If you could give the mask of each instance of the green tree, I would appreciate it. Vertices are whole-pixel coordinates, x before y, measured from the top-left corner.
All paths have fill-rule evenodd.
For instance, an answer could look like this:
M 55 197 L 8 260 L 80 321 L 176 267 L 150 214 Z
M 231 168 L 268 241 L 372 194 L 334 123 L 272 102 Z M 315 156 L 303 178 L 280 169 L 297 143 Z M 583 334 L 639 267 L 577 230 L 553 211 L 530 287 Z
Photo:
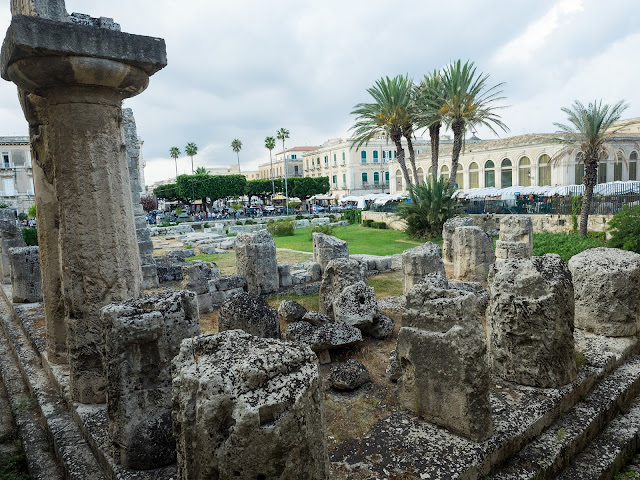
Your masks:
M 611 237 L 607 245 L 612 248 L 618 248 L 635 252 L 640 254 L 640 206 L 635 206 L 631 208 L 626 204 L 621 211 L 615 215 L 608 223 L 608 227 Z
M 284 128 L 280 128 L 276 134 L 277 139 L 282 141 L 283 147 L 283 152 L 284 170 L 285 174 L 284 178 L 285 182 L 285 197 L 287 212 L 289 207 L 288 188 L 288 177 L 286 156 L 285 139 L 290 138 L 290 131 Z
M 319 195 L 328 193 L 330 189 L 329 177 L 325 176 L 326 177 L 300 177 L 291 179 L 291 194 L 293 197 L 297 197 L 304 201 L 306 201 L 314 195 Z
M 177 160 L 181 152 L 178 147 L 175 147 L 175 146 L 170 148 L 169 153 L 170 151 L 170 155 L 174 160 L 175 164 L 176 178 L 176 180 L 178 176 L 177 161 Z
M 400 217 L 404 219 L 407 225 L 406 232 L 411 236 L 418 238 L 431 238 L 441 235 L 443 226 L 446 220 L 455 216 L 459 211 L 459 204 L 452 196 L 452 190 L 443 176 L 437 179 L 430 176 L 426 183 L 412 186 L 412 201 L 401 205 L 399 212 Z
M 597 170 L 600 157 L 612 152 L 613 158 L 617 158 L 617 154 L 610 144 L 610 140 L 617 130 L 613 128 L 614 123 L 619 120 L 628 106 L 623 100 L 614 105 L 602 104 L 602 100 L 589 103 L 586 107 L 580 102 L 576 100 L 571 107 L 564 107 L 560 109 L 568 116 L 568 124 L 554 123 L 559 129 L 562 135 L 556 141 L 566 146 L 555 154 L 551 160 L 556 163 L 564 156 L 572 156 L 581 152 L 585 167 L 584 183 L 585 187 L 580 215 L 580 234 L 586 237 L 588 217 L 591 207 L 594 187 L 597 183 L 598 175 Z
M 36 217 L 36 206 L 34 202 L 29 208 L 28 207 L 27 214 L 29 219 L 35 219 Z
M 439 156 L 439 146 L 440 134 L 443 118 L 441 110 L 442 105 L 437 104 L 444 96 L 444 87 L 441 74 L 436 69 L 433 72 L 425 76 L 421 83 L 415 87 L 414 93 L 416 105 L 416 128 L 428 128 L 430 139 L 432 176 L 437 179 L 438 178 Z
M 231 143 L 232 150 L 237 154 L 238 167 L 238 171 L 241 172 L 240 168 L 239 153 L 241 151 L 242 147 L 242 142 L 238 139 L 234 139 Z
M 166 185 L 161 185 L 157 187 L 153 190 L 154 195 L 158 198 L 160 198 L 168 201 L 172 201 L 180 199 L 178 192 L 176 184 L 164 184 Z
M 463 64 L 460 59 L 446 66 L 442 74 L 443 89 L 440 98 L 433 98 L 429 101 L 432 107 L 439 108 L 443 121 L 452 131 L 454 136 L 449 185 L 451 189 L 455 189 L 459 157 L 462 148 L 464 135 L 467 128 L 472 128 L 480 125 L 485 126 L 497 135 L 494 125 L 505 132 L 509 130 L 494 111 L 499 108 L 496 103 L 504 98 L 500 96 L 502 83 L 489 87 L 487 83 L 490 75 L 477 72 L 474 62 L 468 61 Z
M 205 167 L 201 166 L 196 168 L 195 172 L 196 176 L 197 174 L 201 174 L 208 175 L 207 169 Z
M 271 136 L 267 136 L 265 139 L 265 148 L 269 149 L 270 161 L 270 174 L 272 185 L 272 195 L 275 195 L 275 187 L 273 171 L 272 154 L 272 150 L 276 147 L 276 142 L 275 138 Z
M 353 133 L 353 141 L 352 146 L 358 148 L 364 144 L 366 145 L 377 134 L 384 134 L 387 140 L 391 139 L 396 148 L 397 160 L 409 189 L 412 184 L 406 165 L 404 150 L 402 146 L 403 129 L 410 121 L 410 109 L 412 101 L 411 90 L 412 82 L 405 76 L 397 76 L 393 78 L 385 77 L 376 81 L 375 85 L 366 90 L 373 99 L 375 103 L 360 103 L 355 106 L 351 114 L 356 116 L 355 122 L 351 129 Z
M 194 172 L 193 157 L 198 154 L 198 149 L 197 145 L 193 142 L 189 142 L 186 146 L 185 149 L 185 153 L 189 156 L 191 157 L 192 170 L 192 174 L 194 174 Z

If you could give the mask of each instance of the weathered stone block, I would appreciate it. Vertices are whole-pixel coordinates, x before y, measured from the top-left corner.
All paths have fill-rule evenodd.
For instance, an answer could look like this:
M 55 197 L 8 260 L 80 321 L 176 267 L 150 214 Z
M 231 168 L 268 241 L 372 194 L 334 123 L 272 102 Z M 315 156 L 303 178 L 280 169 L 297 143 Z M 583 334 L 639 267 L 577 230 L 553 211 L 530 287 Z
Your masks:
M 508 259 L 506 258 L 520 259 L 531 258 L 532 254 L 532 246 L 525 242 L 512 242 L 497 240 L 495 253 L 496 259 Z
M 220 310 L 218 319 L 220 332 L 228 330 L 240 329 L 252 335 L 267 338 L 280 338 L 280 328 L 277 311 L 273 308 L 269 306 L 263 298 L 243 292 L 232 297 L 223 304 Z
M 305 307 L 294 301 L 287 300 L 283 300 L 280 304 L 278 310 L 278 315 L 280 319 L 288 323 L 302 320 L 306 313 L 307 313 L 307 309 Z
M 457 227 L 453 236 L 453 260 L 454 271 L 453 275 L 455 279 L 474 281 L 485 281 L 488 272 L 491 265 L 495 263 L 495 256 L 491 239 L 480 227 Z
M 112 455 L 116 463 L 132 469 L 152 469 L 175 462 L 175 441 L 172 435 L 171 416 L 171 360 L 179 352 L 181 340 L 201 334 L 196 298 L 194 292 L 178 291 L 167 291 L 127 301 L 123 304 L 112 304 L 102 308 L 101 317 L 106 337 L 107 401 L 108 429 Z
M 531 251 L 533 246 L 533 226 L 531 217 L 524 215 L 506 215 L 500 221 L 499 240 L 504 242 L 517 243 L 523 243 L 529 246 L 528 250 Z
M 478 319 L 478 308 L 476 296 L 471 293 L 453 289 L 449 290 L 434 288 L 427 284 L 417 284 L 409 292 L 406 297 L 406 304 L 402 318 L 402 326 L 415 328 L 443 333 L 451 329 L 454 325 L 480 323 Z
M 377 312 L 377 304 L 374 289 L 362 281 L 346 287 L 335 299 L 333 303 L 334 318 L 336 322 L 342 322 L 359 328 L 363 328 L 372 324 L 374 317 Z
M 292 277 L 290 271 L 290 265 L 278 265 L 279 287 L 284 288 L 291 286 L 293 284 Z
M 406 250 L 402 255 L 403 287 L 405 296 L 414 285 L 421 282 L 426 275 L 436 273 L 446 278 L 442 256 L 442 252 L 439 246 L 430 242 L 423 244 L 423 245 Z
M 21 231 L 17 226 L 15 212 L 7 208 L 5 209 L 0 209 L 0 264 L 2 276 L 2 283 L 7 284 L 11 284 L 11 264 L 9 256 L 9 249 L 16 247 L 26 247 Z
M 220 276 L 220 271 L 207 262 L 197 261 L 182 264 L 182 274 L 183 280 L 181 289 L 193 291 L 198 294 L 209 293 L 209 281 Z
M 548 254 L 530 259 L 509 259 L 499 262 L 491 269 L 489 277 L 489 292 L 490 296 L 487 318 L 489 356 L 492 372 L 503 379 L 525 385 L 547 388 L 555 388 L 574 381 L 577 373 L 574 355 L 573 324 L 574 314 L 573 286 L 569 269 L 558 255 Z
M 244 288 L 246 286 L 246 282 L 245 278 L 236 274 L 231 275 L 226 275 L 215 278 L 210 281 L 209 284 L 210 291 L 225 291 Z
M 33 303 L 42 301 L 41 276 L 39 258 L 39 249 L 36 245 L 32 247 L 14 247 L 9 249 L 9 257 L 11 268 L 12 302 L 16 303 Z
M 342 258 L 329 261 L 323 272 L 319 295 L 319 311 L 333 317 L 333 303 L 345 288 L 358 282 L 366 282 L 365 269 L 361 262 L 351 259 Z
M 236 238 L 234 246 L 236 258 L 236 265 L 238 274 L 245 277 L 247 284 L 248 292 L 254 295 L 266 294 L 278 291 L 278 274 L 275 243 L 270 233 L 265 230 L 261 230 L 251 233 L 240 233 Z
M 575 301 L 575 326 L 601 335 L 612 336 L 629 336 L 637 334 L 640 314 L 640 255 L 633 252 L 601 247 L 587 250 L 570 258 L 569 265 L 573 278 Z
M 180 353 L 173 361 L 173 423 L 178 455 L 178 477 L 183 480 L 226 479 L 281 479 L 326 480 L 328 476 L 328 454 L 324 427 L 323 396 L 316 357 L 308 347 L 275 340 L 253 337 L 241 331 L 228 331 L 215 335 L 201 336 L 183 341 Z
M 444 261 L 448 263 L 452 263 L 454 258 L 452 240 L 453 242 L 453 235 L 456 228 L 464 226 L 474 226 L 473 220 L 469 217 L 454 217 L 444 222 L 442 236 L 443 240 L 442 251 Z
M 315 232 L 313 235 L 313 256 L 314 262 L 318 263 L 323 271 L 331 259 L 332 260 L 338 258 L 348 258 L 349 256 L 348 245 L 346 241 L 337 238 L 333 236 Z
M 470 325 L 456 325 L 446 332 L 433 332 L 407 327 L 400 328 L 396 350 L 398 359 L 402 367 L 402 374 L 398 380 L 398 398 L 403 407 L 427 420 L 475 441 L 482 441 L 490 437 L 493 431 L 489 398 L 489 372 L 484 358 L 486 351 L 485 344 L 480 325 L 474 327 Z
M 364 365 L 350 358 L 347 362 L 337 365 L 331 370 L 327 378 L 327 384 L 333 389 L 341 391 L 352 391 L 362 386 L 370 381 L 370 373 Z
M 291 323 L 284 332 L 283 337 L 286 340 L 307 344 L 316 352 L 341 348 L 359 343 L 363 339 L 361 331 L 357 328 L 343 323 L 325 323 L 315 326 L 305 321 Z

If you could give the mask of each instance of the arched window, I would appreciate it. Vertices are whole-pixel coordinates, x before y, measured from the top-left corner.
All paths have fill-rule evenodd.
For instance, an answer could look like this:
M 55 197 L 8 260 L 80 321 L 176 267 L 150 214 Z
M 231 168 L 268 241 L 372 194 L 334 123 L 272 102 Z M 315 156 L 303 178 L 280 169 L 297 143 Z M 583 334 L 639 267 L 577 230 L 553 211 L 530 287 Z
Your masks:
M 396 191 L 400 193 L 403 189 L 402 184 L 403 186 L 403 176 L 402 172 L 399 168 L 396 172 Z
M 478 165 L 476 162 L 472 162 L 469 167 L 469 176 L 470 188 L 479 188 L 479 176 Z
M 463 166 L 459 163 L 456 173 L 456 186 L 459 190 L 464 188 L 463 175 Z
M 440 175 L 443 177 L 448 181 L 450 177 L 449 168 L 447 165 L 442 165 L 441 169 L 440 170 Z
M 629 180 L 636 181 L 637 179 L 637 164 L 638 156 L 637 152 L 633 151 L 630 155 L 629 160 Z
M 606 183 L 607 181 L 607 175 L 608 155 L 604 152 L 600 157 L 600 161 L 598 167 L 598 183 Z
M 375 150 L 373 152 L 373 161 L 374 163 L 378 163 L 379 161 L 378 152 L 379 151 Z
M 489 160 L 484 165 L 485 174 L 484 172 L 484 187 L 495 187 L 495 165 L 493 161 Z
M 519 171 L 519 180 L 518 184 L 521 186 L 531 186 L 531 163 L 528 157 L 525 156 L 520 159 L 518 173 Z
M 501 188 L 505 188 L 513 186 L 512 164 L 511 159 L 506 158 L 501 161 Z
M 364 151 L 361 151 L 361 163 L 366 163 L 367 159 L 366 151 L 362 150 Z
M 616 161 L 614 164 L 614 176 L 613 180 L 616 181 L 621 181 L 622 179 L 622 169 L 624 158 L 624 156 L 623 152 L 619 151 L 616 156 Z
M 421 167 L 417 169 L 418 177 L 418 183 L 424 183 L 425 181 L 424 175 L 424 171 L 422 167 Z
M 551 185 L 551 170 L 550 159 L 549 155 L 544 154 L 539 158 L 538 165 L 538 185 L 542 186 Z
M 432 167 L 429 167 L 428 170 L 428 174 L 427 172 L 429 179 L 431 178 L 433 174 L 433 170 Z

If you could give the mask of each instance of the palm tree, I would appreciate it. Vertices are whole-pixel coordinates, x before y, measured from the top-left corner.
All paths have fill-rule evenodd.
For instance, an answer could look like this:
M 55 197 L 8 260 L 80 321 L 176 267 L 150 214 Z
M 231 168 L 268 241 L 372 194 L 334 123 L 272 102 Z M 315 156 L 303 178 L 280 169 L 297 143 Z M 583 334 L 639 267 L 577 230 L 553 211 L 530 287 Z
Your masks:
M 178 147 L 171 147 L 170 150 L 170 155 L 174 160 L 175 164 L 176 176 L 176 182 L 177 180 L 178 173 L 177 166 L 177 160 L 181 152 L 180 151 Z
M 272 155 L 272 151 L 275 147 L 276 146 L 276 142 L 275 138 L 271 136 L 267 136 L 265 139 L 265 148 L 269 149 L 270 159 L 270 175 L 272 183 L 272 194 L 275 195 L 275 188 L 273 172 Z
M 392 79 L 387 76 L 376 81 L 374 86 L 366 90 L 373 97 L 374 103 L 358 103 L 350 114 L 356 115 L 356 120 L 351 129 L 353 133 L 353 141 L 352 146 L 358 148 L 363 144 L 367 145 L 375 134 L 384 134 L 387 140 L 391 139 L 396 147 L 397 160 L 407 184 L 407 188 L 410 192 L 412 183 L 407 170 L 404 152 L 401 141 L 403 136 L 403 127 L 410 123 L 409 118 L 409 110 L 411 103 L 411 81 L 405 76 L 397 76 Z
M 238 139 L 234 139 L 231 143 L 232 150 L 237 154 L 239 173 L 240 171 L 239 152 L 241 151 L 242 147 L 242 142 Z
M 190 142 L 186 145 L 185 149 L 185 153 L 189 156 L 191 157 L 192 171 L 192 176 L 194 173 L 193 162 L 193 158 L 198 152 L 198 148 L 197 146 L 194 142 Z
M 607 104 L 603 105 L 601 100 L 590 103 L 586 107 L 580 102 L 576 100 L 571 107 L 560 108 L 568 117 L 569 124 L 554 123 L 562 133 L 562 137 L 555 139 L 559 143 L 566 144 L 564 148 L 554 155 L 551 161 L 558 162 L 561 157 L 570 156 L 581 152 L 585 167 L 585 173 L 583 181 L 585 188 L 583 196 L 580 217 L 580 234 L 585 237 L 587 233 L 587 222 L 592 202 L 593 190 L 598 178 L 598 165 L 600 157 L 609 152 L 617 159 L 617 154 L 608 142 L 617 130 L 612 129 L 614 123 L 620 119 L 623 112 L 629 107 L 623 100 L 612 106 Z
M 208 173 L 205 167 L 201 166 L 199 167 L 197 167 L 195 171 L 195 174 L 206 174 Z
M 425 75 L 423 81 L 416 87 L 414 92 L 416 104 L 416 128 L 428 128 L 430 137 L 432 172 L 434 179 L 438 178 L 439 156 L 439 147 L 440 131 L 443 120 L 441 110 L 442 105 L 438 105 L 438 100 L 444 96 L 442 77 L 439 71 L 435 70 L 431 74 Z
M 504 98 L 499 96 L 502 92 L 498 90 L 503 84 L 488 87 L 487 82 L 489 78 L 489 74 L 476 73 L 476 68 L 473 62 L 468 61 L 463 64 L 460 59 L 446 66 L 442 74 L 443 90 L 440 98 L 430 99 L 430 105 L 434 108 L 439 108 L 444 123 L 452 129 L 454 137 L 451 166 L 450 189 L 455 189 L 457 171 L 460 152 L 463 144 L 463 137 L 466 129 L 479 125 L 487 126 L 496 135 L 495 125 L 507 133 L 508 129 L 494 110 L 498 108 L 494 103 Z
M 284 169 L 285 177 L 285 192 L 286 210 L 288 214 L 289 202 L 288 196 L 287 171 L 286 153 L 285 146 L 285 139 L 290 138 L 290 131 L 284 128 L 280 128 L 276 134 L 277 139 L 282 140 L 283 148 Z

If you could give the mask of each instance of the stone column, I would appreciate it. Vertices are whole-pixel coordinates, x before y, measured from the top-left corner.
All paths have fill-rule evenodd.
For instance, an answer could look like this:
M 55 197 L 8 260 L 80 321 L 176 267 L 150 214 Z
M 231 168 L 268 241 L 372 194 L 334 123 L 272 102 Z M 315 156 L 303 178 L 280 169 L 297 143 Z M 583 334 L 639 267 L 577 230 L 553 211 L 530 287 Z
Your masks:
M 404 251 L 402 255 L 403 283 L 403 291 L 405 295 L 410 291 L 413 286 L 424 281 L 426 276 L 439 277 L 446 282 L 446 277 L 441 248 L 437 245 L 430 242 L 424 244 Z
M 495 256 L 491 239 L 480 227 L 470 226 L 456 228 L 453 237 L 452 245 L 453 251 L 453 275 L 455 279 L 481 282 L 485 281 L 490 267 L 495 263 Z
M 0 264 L 2 276 L 2 283 L 7 284 L 11 284 L 11 266 L 9 256 L 9 249 L 15 247 L 22 247 L 26 246 L 21 231 L 16 224 L 16 214 L 11 208 L 0 209 Z
M 237 330 L 232 330 L 213 335 L 208 335 L 183 340 L 179 354 L 173 359 L 173 428 L 177 446 L 178 476 L 181 480 L 228 479 L 250 480 L 261 479 L 283 479 L 328 480 L 328 459 L 324 419 L 323 395 L 316 356 L 308 346 L 271 339 L 259 338 Z
M 469 217 L 454 217 L 444 222 L 442 234 L 443 241 L 442 250 L 444 261 L 447 263 L 453 263 L 454 255 L 452 245 L 454 232 L 456 228 L 464 226 L 474 226 L 473 220 Z
M 157 269 L 153 255 L 153 244 L 151 240 L 150 230 L 146 221 L 144 211 L 140 202 L 141 198 L 140 192 L 141 188 L 139 181 L 140 141 L 137 135 L 136 123 L 131 109 L 125 108 L 123 111 L 123 129 L 127 152 L 127 160 L 129 172 L 135 222 L 135 226 L 140 259 L 142 272 L 143 286 L 146 289 L 157 288 L 159 284 L 157 273 Z
M 29 247 L 14 247 L 9 250 L 11 268 L 12 301 L 15 303 L 33 303 L 42 301 L 41 280 L 41 276 L 39 264 L 39 250 L 37 246 Z
M 237 272 L 246 278 L 248 291 L 251 295 L 259 295 L 277 292 L 279 287 L 278 282 L 279 281 L 278 274 L 275 243 L 270 233 L 265 230 L 261 230 L 251 233 L 241 233 L 236 237 L 234 248 L 236 258 Z
M 533 241 L 533 227 L 531 217 L 523 215 L 507 215 L 501 219 L 500 224 L 499 240 L 497 240 L 495 254 L 497 259 L 501 259 L 513 258 L 520 259 L 532 257 Z
M 54 188 L 54 168 L 52 160 L 47 154 L 40 132 L 41 121 L 38 112 L 47 106 L 44 99 L 20 90 L 19 94 L 24 114 L 29 124 L 33 175 L 35 195 L 37 229 L 40 258 L 40 268 L 43 281 L 42 286 L 46 327 L 46 351 L 48 360 L 54 363 L 63 364 L 68 363 L 67 325 L 61 279 L 62 272 L 59 254 L 59 207 Z
M 349 258 L 348 246 L 347 242 L 330 235 L 314 232 L 312 236 L 313 242 L 313 258 L 314 262 L 318 263 L 323 271 L 329 262 L 330 261 L 337 258 Z
M 122 128 L 122 100 L 142 92 L 148 84 L 148 77 L 167 64 L 164 43 L 161 39 L 124 34 L 116 30 L 72 23 L 18 15 L 14 17 L 7 33 L 2 52 L 2 77 L 17 84 L 19 88 L 37 98 L 39 122 L 38 133 L 42 140 L 41 154 L 51 161 L 53 172 L 53 193 L 58 204 L 59 246 L 62 291 L 67 319 L 71 393 L 73 400 L 83 403 L 104 402 L 105 379 L 102 358 L 104 343 L 99 317 L 100 308 L 109 303 L 123 301 L 139 294 L 141 286 L 140 262 L 135 232 L 131 193 Z

